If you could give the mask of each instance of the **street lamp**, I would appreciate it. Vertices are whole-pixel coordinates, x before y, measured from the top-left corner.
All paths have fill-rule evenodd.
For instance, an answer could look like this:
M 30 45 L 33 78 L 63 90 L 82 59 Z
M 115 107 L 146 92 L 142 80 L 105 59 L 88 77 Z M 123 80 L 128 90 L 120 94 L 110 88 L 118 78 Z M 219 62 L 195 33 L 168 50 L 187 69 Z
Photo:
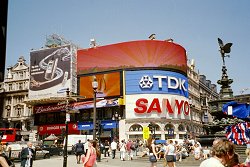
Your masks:
M 117 112 L 117 110 L 113 116 L 112 115 L 112 120 L 115 120 L 116 122 L 116 138 L 118 138 L 118 122 L 121 118 L 121 117 Z
M 98 83 L 95 75 L 94 78 L 92 82 L 92 86 L 94 94 L 94 98 L 93 100 L 94 104 L 93 113 L 93 140 L 96 140 L 96 127 L 95 129 L 96 125 L 96 97 L 98 85 Z
M 63 159 L 64 157 L 63 162 L 63 167 L 67 167 L 67 155 L 68 157 L 67 153 L 68 154 L 67 150 L 68 140 L 68 123 L 70 120 L 69 105 L 69 94 L 70 92 L 68 88 L 66 91 L 66 114 L 65 127 L 66 125 L 65 132 L 65 139 L 64 150 Z
M 69 105 L 69 101 L 71 100 L 77 101 L 77 99 L 82 99 L 86 98 L 85 96 L 71 95 L 70 96 L 70 91 L 68 87 L 66 90 L 66 97 L 50 97 L 50 99 L 54 101 L 55 100 L 60 101 L 60 103 L 58 103 L 58 105 L 65 104 L 65 111 L 66 115 L 65 124 L 65 129 L 62 129 L 62 134 L 64 134 L 65 138 L 63 154 L 63 167 L 67 167 L 67 158 L 68 150 L 67 152 L 68 140 L 68 122 L 70 122 L 70 114 L 73 113 L 79 113 L 79 110 L 73 109 L 75 110 L 70 110 Z

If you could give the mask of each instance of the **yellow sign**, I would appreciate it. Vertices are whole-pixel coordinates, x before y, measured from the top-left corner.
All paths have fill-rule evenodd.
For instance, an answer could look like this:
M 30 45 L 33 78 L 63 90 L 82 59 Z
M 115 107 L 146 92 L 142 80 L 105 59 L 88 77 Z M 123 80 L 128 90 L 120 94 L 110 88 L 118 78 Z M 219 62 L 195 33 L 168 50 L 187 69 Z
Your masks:
M 149 127 L 145 126 L 144 128 L 143 126 L 143 139 L 148 139 L 150 135 L 149 132 Z

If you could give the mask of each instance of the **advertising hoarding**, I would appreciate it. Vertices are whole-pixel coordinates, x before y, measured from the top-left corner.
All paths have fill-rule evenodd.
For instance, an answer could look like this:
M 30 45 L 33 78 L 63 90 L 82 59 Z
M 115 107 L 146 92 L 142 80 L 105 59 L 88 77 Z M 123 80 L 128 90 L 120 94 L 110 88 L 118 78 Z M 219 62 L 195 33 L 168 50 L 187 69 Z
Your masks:
M 190 109 L 188 101 L 188 98 L 184 97 L 184 96 L 165 94 L 139 94 L 137 95 L 127 95 L 125 96 L 126 102 L 126 118 L 128 119 L 143 118 L 157 118 L 174 119 L 178 119 L 176 120 L 182 119 L 189 120 L 191 119 L 190 114 Z
M 45 49 L 31 52 L 30 55 L 30 78 L 29 95 L 29 99 L 44 98 L 54 96 L 65 96 L 65 89 L 68 88 L 73 89 L 69 86 L 73 85 L 72 78 L 72 73 L 74 68 L 71 68 L 72 64 L 72 60 L 76 55 L 76 49 L 69 45 L 65 46 L 54 48 Z M 76 80 L 73 81 L 76 82 Z
M 97 97 L 107 97 L 118 96 L 122 95 L 121 80 L 121 72 L 110 72 L 112 73 L 95 74 L 97 75 L 88 76 L 81 76 L 79 80 L 79 93 L 81 96 L 85 96 L 87 98 L 93 98 L 93 92 L 92 83 L 94 79 L 94 76 L 96 77 L 98 84 L 97 93 Z
M 171 94 L 178 95 L 186 97 L 188 97 L 188 82 L 187 77 L 182 74 L 176 72 L 159 70 L 139 70 L 137 71 L 126 71 L 125 73 L 126 81 L 126 89 L 125 93 L 126 95 L 135 94 Z
M 181 72 L 186 74 L 187 70 L 187 58 L 185 49 L 181 46 L 177 44 L 170 42 L 155 40 L 141 40 L 139 41 L 133 41 L 114 44 L 103 46 L 99 46 L 91 48 L 86 49 L 78 50 L 77 55 L 77 70 L 78 74 L 84 74 L 117 69 L 140 68 L 157 67 L 170 69 Z
M 188 101 L 188 82 L 187 77 L 182 74 L 175 72 L 171 71 L 157 70 L 139 70 L 137 71 L 125 71 L 125 76 L 126 80 L 125 83 L 126 89 L 125 87 L 126 117 L 127 119 L 142 118 L 155 118 L 178 119 L 190 119 L 190 109 Z
M 38 133 L 39 135 L 43 135 L 47 134 L 48 135 L 52 134 L 57 135 L 61 135 L 63 130 L 67 129 L 65 124 L 54 124 L 52 125 L 46 125 L 38 126 Z M 79 134 L 79 130 L 77 128 L 77 124 L 73 123 L 68 123 L 69 133 L 70 134 Z
M 67 105 L 65 104 L 60 104 L 54 105 L 50 104 L 52 105 L 40 105 L 34 106 L 33 110 L 35 114 L 48 113 L 52 112 L 65 111 L 67 107 Z M 73 110 L 86 109 L 93 108 L 94 106 L 94 105 L 93 101 L 83 101 L 85 102 L 80 102 L 70 103 L 68 106 L 69 108 Z M 108 107 L 118 106 L 118 99 L 116 98 L 112 99 L 97 99 L 96 102 L 96 106 L 97 108 Z

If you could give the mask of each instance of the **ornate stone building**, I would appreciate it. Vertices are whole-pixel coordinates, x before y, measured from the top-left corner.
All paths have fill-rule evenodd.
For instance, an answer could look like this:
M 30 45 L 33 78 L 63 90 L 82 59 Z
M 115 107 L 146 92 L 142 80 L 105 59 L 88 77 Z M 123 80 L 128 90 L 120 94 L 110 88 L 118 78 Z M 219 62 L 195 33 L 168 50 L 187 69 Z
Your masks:
M 188 76 L 189 90 L 188 88 L 190 104 L 191 105 L 192 117 L 191 115 L 193 127 L 191 127 L 190 131 L 193 132 L 193 135 L 198 136 L 201 134 L 205 134 L 206 133 L 203 125 L 209 122 L 212 122 L 213 117 L 211 116 L 209 111 L 210 109 L 208 105 L 208 101 L 216 99 L 218 99 L 219 95 L 217 92 L 217 88 L 215 84 L 212 84 L 210 80 L 207 80 L 205 75 L 201 75 L 195 68 L 195 64 L 194 60 L 190 60 L 188 63 L 188 70 L 187 72 Z
M 21 129 L 21 134 L 25 136 L 25 135 L 29 135 L 30 131 L 31 130 L 32 130 L 33 123 L 32 110 L 32 106 L 26 105 L 28 104 L 22 103 L 27 99 L 28 95 L 29 81 L 29 65 L 27 65 L 23 56 L 21 56 L 15 65 L 7 68 L 7 72 L 4 80 L 5 81 L 1 83 L 0 91 L 1 89 L 1 96 L 3 100 L 2 116 L 1 116 L 3 120 L 2 126 L 4 127 L 8 127 L 17 128 Z

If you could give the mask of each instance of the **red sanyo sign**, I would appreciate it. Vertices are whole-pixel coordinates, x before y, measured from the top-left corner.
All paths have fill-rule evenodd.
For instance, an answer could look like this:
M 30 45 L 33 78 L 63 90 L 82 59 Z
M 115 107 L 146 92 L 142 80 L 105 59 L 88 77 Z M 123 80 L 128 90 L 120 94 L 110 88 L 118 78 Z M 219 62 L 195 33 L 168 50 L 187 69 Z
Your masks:
M 169 114 L 174 114 L 176 108 L 177 110 L 177 114 L 180 115 L 182 111 L 184 114 L 184 115 L 188 116 L 190 112 L 190 109 L 189 104 L 187 100 L 179 99 L 174 99 L 164 98 L 161 100 L 158 99 L 160 98 L 153 98 L 152 102 L 150 103 L 149 104 L 149 100 L 145 98 L 140 98 L 134 103 L 136 104 L 136 108 L 134 108 L 134 112 L 138 114 L 150 113 L 155 112 L 160 114 L 161 113 L 166 110 Z

